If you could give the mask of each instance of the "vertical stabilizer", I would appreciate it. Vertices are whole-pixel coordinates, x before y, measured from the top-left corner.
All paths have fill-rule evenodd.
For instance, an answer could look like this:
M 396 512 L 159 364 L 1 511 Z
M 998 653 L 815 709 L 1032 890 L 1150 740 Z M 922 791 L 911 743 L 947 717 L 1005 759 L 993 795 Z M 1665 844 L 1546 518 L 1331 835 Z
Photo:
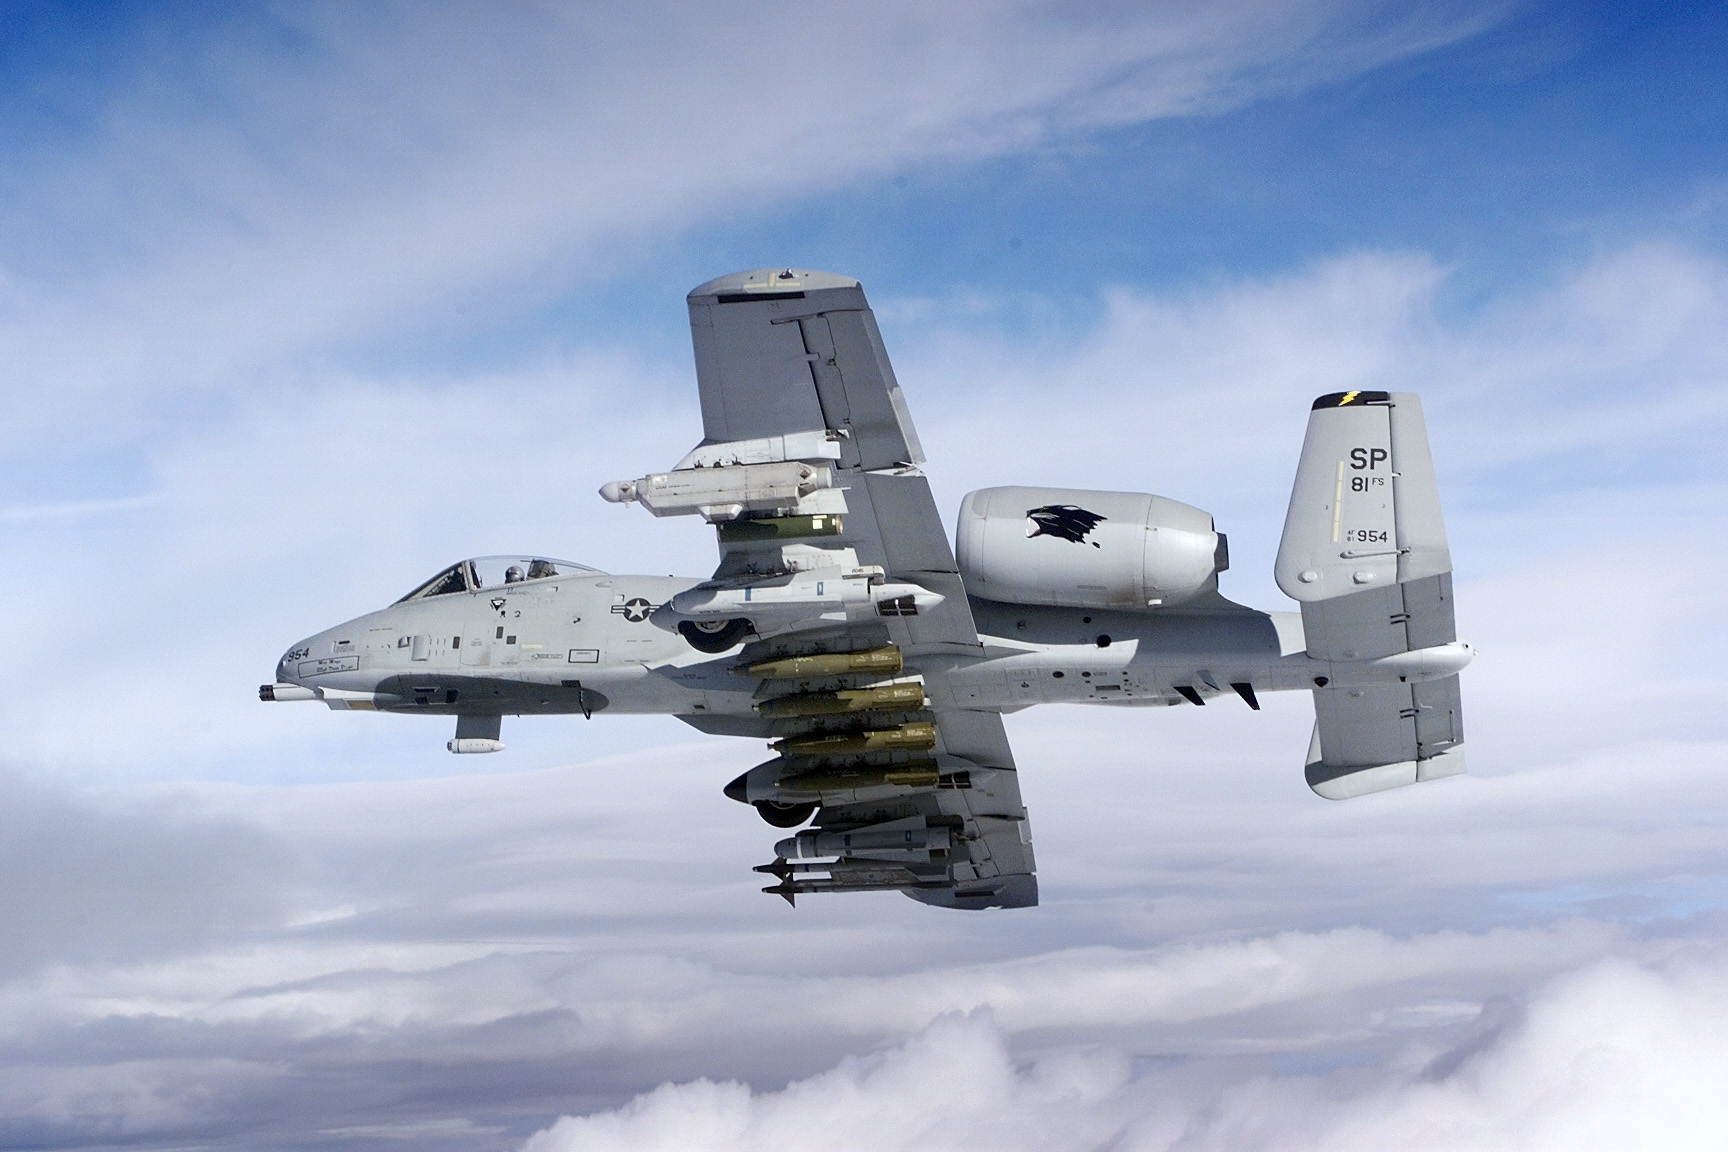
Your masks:
M 1306 604 L 1451 572 L 1451 563 L 1420 401 L 1416 394 L 1363 391 L 1327 395 L 1314 402 L 1275 568 L 1276 581 L 1287 595 Z

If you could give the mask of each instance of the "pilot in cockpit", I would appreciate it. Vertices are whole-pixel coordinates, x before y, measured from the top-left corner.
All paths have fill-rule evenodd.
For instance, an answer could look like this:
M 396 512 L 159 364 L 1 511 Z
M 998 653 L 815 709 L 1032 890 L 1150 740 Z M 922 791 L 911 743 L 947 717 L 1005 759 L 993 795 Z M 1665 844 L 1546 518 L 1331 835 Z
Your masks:
M 524 573 L 522 567 L 515 565 L 511 565 L 506 570 L 504 577 L 505 584 L 511 584 L 523 582 L 524 578 Z

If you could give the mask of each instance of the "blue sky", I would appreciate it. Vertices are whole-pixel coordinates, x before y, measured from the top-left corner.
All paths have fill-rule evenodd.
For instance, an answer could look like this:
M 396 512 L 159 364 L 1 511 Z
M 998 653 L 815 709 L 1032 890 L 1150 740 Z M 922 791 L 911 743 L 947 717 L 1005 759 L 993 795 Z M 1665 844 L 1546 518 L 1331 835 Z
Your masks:
M 1719 139 L 1728 107 L 1719 69 L 1726 19 L 1715 6 L 1515 5 L 1479 35 L 1333 83 L 1207 114 L 1101 131 L 980 166 L 947 166 L 877 182 L 745 229 L 703 230 L 698 240 L 743 261 L 787 240 L 813 256 L 841 250 L 874 264 L 872 281 L 928 275 L 926 258 L 1014 290 L 1091 298 L 1101 282 L 1170 287 L 1206 282 L 1226 274 L 1270 274 L 1347 248 L 1419 248 L 1455 270 L 1472 291 L 1458 290 L 1457 304 L 1577 265 L 1599 246 L 1647 236 L 1683 236 L 1714 251 L 1721 243 L 1720 222 L 1702 218 L 1723 193 Z
M 9 568 L 0 742 L 0 1146 L 753 1148 L 819 1140 L 840 1148 L 1620 1148 L 1719 1145 L 1728 1007 L 1723 830 L 1728 827 L 1728 639 L 1720 622 L 1728 442 L 1728 18 L 1717 7 L 1278 0 L 1209 4 L 694 4 L 0 5 L 0 516 Z M 861 277 L 918 424 L 941 508 L 990 483 L 1152 490 L 1208 509 L 1232 539 L 1227 595 L 1284 609 L 1269 572 L 1310 399 L 1346 387 L 1393 387 L 1423 394 L 1457 564 L 1461 629 L 1483 654 L 1464 679 L 1471 776 L 1334 806 L 1301 784 L 1310 702 L 1278 696 L 1261 712 L 1040 709 L 1009 718 L 1036 834 L 1045 903 L 1024 915 L 953 917 L 887 894 L 785 907 L 754 891 L 765 834 L 718 790 L 759 751 L 658 718 L 516 721 L 505 754 L 469 764 L 416 719 L 259 706 L 252 691 L 291 640 L 392 599 L 457 556 L 535 549 L 618 570 L 704 574 L 714 561 L 703 526 L 636 516 L 592 495 L 600 482 L 670 465 L 700 436 L 682 295 L 719 273 L 786 263 Z

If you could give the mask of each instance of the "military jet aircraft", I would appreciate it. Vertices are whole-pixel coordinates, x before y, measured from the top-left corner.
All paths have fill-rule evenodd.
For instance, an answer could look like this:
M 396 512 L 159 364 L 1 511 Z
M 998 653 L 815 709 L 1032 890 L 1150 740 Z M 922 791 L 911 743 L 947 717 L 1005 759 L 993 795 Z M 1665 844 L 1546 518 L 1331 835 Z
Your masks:
M 1264 692 L 1311 691 L 1317 713 L 1305 778 L 1317 794 L 1334 800 L 1464 772 L 1458 674 L 1474 653 L 1455 637 L 1450 561 L 1421 407 L 1415 394 L 1350 390 L 1314 400 L 1276 564 L 1275 579 L 1301 612 L 1262 612 L 1227 601 L 1216 589 L 1229 549 L 1207 512 L 1151 494 L 1023 487 L 986 488 L 964 498 L 952 549 L 920 465 L 925 458 L 860 283 L 834 274 L 778 268 L 723 276 L 688 296 L 704 430 L 700 444 L 670 469 L 604 485 L 602 497 L 659 515 L 699 515 L 715 527 L 721 561 L 711 579 L 615 575 L 540 555 L 462 560 L 420 584 L 396 603 L 295 643 L 259 694 L 265 701 L 319 700 L 331 708 L 453 715 L 452 753 L 498 752 L 505 714 L 671 713 L 706 733 L 772 741 L 773 756 L 723 787 L 786 831 L 766 865 L 775 895 L 895 889 L 928 904 L 963 909 L 1030 906 L 1038 901 L 1030 828 L 1001 715 L 1039 703 L 1258 707 Z

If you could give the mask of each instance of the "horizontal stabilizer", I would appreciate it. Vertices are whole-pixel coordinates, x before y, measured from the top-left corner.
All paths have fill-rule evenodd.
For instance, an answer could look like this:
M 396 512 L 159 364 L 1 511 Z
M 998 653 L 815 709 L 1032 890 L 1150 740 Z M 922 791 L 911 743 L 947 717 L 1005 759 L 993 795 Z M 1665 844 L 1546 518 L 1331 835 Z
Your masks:
M 1465 772 L 1459 681 L 1455 676 L 1419 684 L 1392 684 L 1361 688 L 1334 688 L 1315 691 L 1316 723 L 1305 766 L 1306 781 L 1316 793 L 1327 799 L 1342 799 Z

